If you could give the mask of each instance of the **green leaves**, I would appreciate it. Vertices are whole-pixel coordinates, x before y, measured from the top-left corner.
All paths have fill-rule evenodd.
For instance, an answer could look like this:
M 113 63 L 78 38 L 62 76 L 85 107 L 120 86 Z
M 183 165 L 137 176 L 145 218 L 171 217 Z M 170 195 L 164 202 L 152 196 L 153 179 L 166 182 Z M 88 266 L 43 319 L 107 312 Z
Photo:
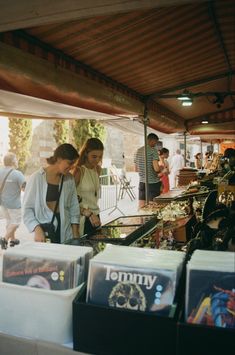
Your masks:
M 106 134 L 106 130 L 104 126 L 96 120 L 85 119 L 83 120 L 74 120 L 72 124 L 72 132 L 76 148 L 79 150 L 88 138 L 95 137 L 93 138 L 98 138 L 102 141 L 104 141 Z
M 30 154 L 29 149 L 31 144 L 32 130 L 32 120 L 30 119 L 23 119 L 9 118 L 9 139 L 10 151 L 14 153 L 15 153 L 18 159 L 19 169 L 23 172 L 25 172 L 26 166 L 26 161 L 28 157 Z

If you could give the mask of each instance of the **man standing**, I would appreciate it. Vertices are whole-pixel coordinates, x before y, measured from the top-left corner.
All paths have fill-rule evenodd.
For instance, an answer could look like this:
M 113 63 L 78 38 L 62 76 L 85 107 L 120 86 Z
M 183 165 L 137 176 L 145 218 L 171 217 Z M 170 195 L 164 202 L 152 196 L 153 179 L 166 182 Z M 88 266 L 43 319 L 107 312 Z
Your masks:
M 151 133 L 147 137 L 147 161 L 146 166 L 147 164 L 148 180 L 148 200 L 152 202 L 153 198 L 160 195 L 161 185 L 160 177 L 158 175 L 159 170 L 160 172 L 159 163 L 158 165 L 159 159 L 157 150 L 155 147 L 158 141 L 158 135 Z M 135 155 L 134 161 L 135 165 L 135 169 L 139 174 L 139 207 L 143 207 L 145 203 L 146 198 L 145 193 L 145 183 L 146 179 L 145 168 L 145 147 L 143 146 L 138 149 Z
M 184 166 L 184 159 L 179 148 L 178 150 L 177 148 L 176 153 L 172 158 L 170 164 L 170 189 L 171 189 L 177 186 L 176 180 L 178 173 L 179 175 L 179 170 L 181 170 Z
M 6 232 L 4 237 L 0 239 L 0 244 L 3 249 L 7 248 L 8 242 L 10 240 L 10 247 L 20 243 L 15 237 L 15 231 L 19 226 L 21 222 L 21 190 L 24 189 L 26 183 L 24 175 L 20 171 L 16 170 L 18 166 L 18 161 L 15 154 L 9 153 L 4 156 L 4 167 L 0 167 L 0 199 L 1 211 L 3 216 L 6 220 Z

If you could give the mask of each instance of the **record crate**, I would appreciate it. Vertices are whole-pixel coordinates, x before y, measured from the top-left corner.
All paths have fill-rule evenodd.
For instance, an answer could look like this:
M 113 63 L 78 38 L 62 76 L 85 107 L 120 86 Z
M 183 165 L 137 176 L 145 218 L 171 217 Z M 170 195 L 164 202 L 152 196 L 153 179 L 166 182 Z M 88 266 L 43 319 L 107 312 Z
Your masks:
M 71 289 L 57 291 L 37 288 L 0 282 L 0 332 L 17 336 L 41 340 L 60 344 L 71 343 L 73 338 L 72 325 L 72 304 L 73 300 L 81 288 L 81 286 Z
M 177 303 L 171 308 L 171 316 L 158 315 L 151 313 L 146 313 L 118 308 L 113 308 L 86 303 L 86 287 L 84 287 L 80 294 L 76 297 L 73 303 L 73 330 L 74 350 L 100 355 L 136 355 L 140 354 L 169 355 L 176 355 L 176 349 L 177 322 L 179 313 L 179 307 Z
M 184 312 L 182 311 L 179 321 L 177 325 L 177 348 L 176 355 L 209 355 L 234 354 L 235 348 L 235 329 L 203 325 L 204 324 L 192 324 L 184 322 Z

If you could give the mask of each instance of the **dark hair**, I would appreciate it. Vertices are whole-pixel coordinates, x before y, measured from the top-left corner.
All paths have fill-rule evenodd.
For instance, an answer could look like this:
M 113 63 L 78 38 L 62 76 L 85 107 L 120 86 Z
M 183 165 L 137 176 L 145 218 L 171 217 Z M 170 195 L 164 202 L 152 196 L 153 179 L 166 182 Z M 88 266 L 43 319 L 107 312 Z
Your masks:
M 200 151 L 199 153 L 198 153 L 194 156 L 197 160 L 201 155 Z
M 58 159 L 70 160 L 71 161 L 78 159 L 79 155 L 77 150 L 70 144 L 66 143 L 62 144 L 55 149 L 53 156 L 47 158 L 47 163 L 51 165 L 55 164 Z
M 156 135 L 157 134 L 152 133 L 148 134 L 147 139 L 149 140 L 153 140 L 158 141 L 159 139 L 160 138 Z
M 95 150 L 103 151 L 104 150 L 104 146 L 100 139 L 96 138 L 89 138 L 83 145 L 80 151 L 80 155 L 79 157 L 78 164 L 76 165 L 80 166 L 84 164 L 85 164 L 87 158 L 87 154 L 92 151 Z
M 160 155 L 167 154 L 165 153 L 169 153 L 169 149 L 163 147 L 160 151 Z
M 224 157 L 229 158 L 233 156 L 235 156 L 235 150 L 232 148 L 227 148 L 224 152 Z

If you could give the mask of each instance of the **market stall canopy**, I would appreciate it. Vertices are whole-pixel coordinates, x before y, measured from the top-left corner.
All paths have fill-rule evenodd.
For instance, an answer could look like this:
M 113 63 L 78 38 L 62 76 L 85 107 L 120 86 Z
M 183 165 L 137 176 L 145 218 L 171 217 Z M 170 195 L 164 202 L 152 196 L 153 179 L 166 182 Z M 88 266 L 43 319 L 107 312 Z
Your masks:
M 36 0 L 32 3 L 24 1 L 11 1 L 1 3 L 0 23 L 0 89 L 16 93 L 117 116 L 123 115 L 141 120 L 146 112 L 149 118 L 149 125 L 153 128 L 166 133 L 187 131 L 205 138 L 215 134 L 223 138 L 226 133 L 235 136 L 235 35 L 235 2 L 231 0 L 201 1 L 166 0 L 118 1 L 93 0 L 80 2 L 72 0 L 68 3 L 61 0 L 47 2 Z M 181 98 L 187 94 L 192 102 L 191 106 L 183 106 Z M 202 125 L 202 121 L 209 122 Z

